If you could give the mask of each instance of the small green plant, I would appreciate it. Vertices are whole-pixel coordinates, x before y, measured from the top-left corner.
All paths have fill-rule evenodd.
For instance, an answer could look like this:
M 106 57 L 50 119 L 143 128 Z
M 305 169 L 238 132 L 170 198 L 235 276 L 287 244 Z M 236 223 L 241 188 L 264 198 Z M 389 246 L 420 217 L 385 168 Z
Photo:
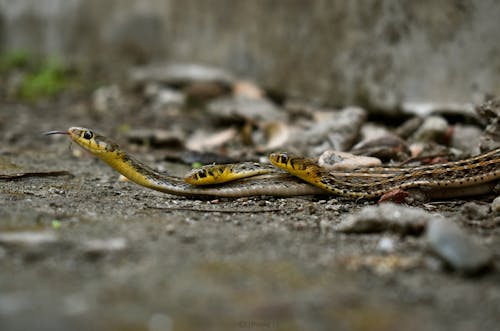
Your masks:
M 24 68 L 28 67 L 30 63 L 32 58 L 31 54 L 27 51 L 23 50 L 18 50 L 14 51 L 8 52 L 7 53 L 0 55 L 0 73 L 6 72 L 10 70 Z
M 0 54 L 0 76 L 13 77 L 19 76 L 20 77 L 12 81 L 20 82 L 14 86 L 10 93 L 10 97 L 19 98 L 28 101 L 36 101 L 42 98 L 51 97 L 56 95 L 69 86 L 71 82 L 68 76 L 68 72 L 61 62 L 53 58 L 45 58 L 39 59 L 29 52 L 22 50 L 16 50 Z
M 51 221 L 51 224 L 52 228 L 56 230 L 60 228 L 61 226 L 61 222 L 59 220 L 55 219 Z
M 19 96 L 25 100 L 32 101 L 45 97 L 52 97 L 64 89 L 67 85 L 68 81 L 66 77 L 64 68 L 60 63 L 54 60 L 47 60 L 38 68 L 32 72 L 26 74 L 20 87 Z

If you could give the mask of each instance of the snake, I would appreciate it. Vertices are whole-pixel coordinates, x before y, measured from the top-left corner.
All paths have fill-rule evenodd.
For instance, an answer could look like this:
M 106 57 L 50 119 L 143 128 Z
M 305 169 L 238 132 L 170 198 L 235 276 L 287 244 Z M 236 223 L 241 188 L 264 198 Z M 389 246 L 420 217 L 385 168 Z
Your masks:
M 399 189 L 403 190 L 415 188 L 427 190 L 455 190 L 458 196 L 469 188 L 489 183 L 488 190 L 500 177 L 500 148 L 462 160 L 438 164 L 409 167 L 382 167 L 362 168 L 346 171 L 331 171 L 320 166 L 312 159 L 292 155 L 285 152 L 272 153 L 268 156 L 271 164 L 245 162 L 232 164 L 216 164 L 194 169 L 183 178 L 157 171 L 128 154 L 109 138 L 86 128 L 72 127 L 65 131 L 48 131 L 46 135 L 61 134 L 68 135 L 72 141 L 101 160 L 133 182 L 147 188 L 174 195 L 208 197 L 226 197 L 233 198 L 253 196 L 277 196 L 286 197 L 308 195 L 324 195 L 331 194 L 354 199 L 371 199 L 379 197 L 388 192 Z

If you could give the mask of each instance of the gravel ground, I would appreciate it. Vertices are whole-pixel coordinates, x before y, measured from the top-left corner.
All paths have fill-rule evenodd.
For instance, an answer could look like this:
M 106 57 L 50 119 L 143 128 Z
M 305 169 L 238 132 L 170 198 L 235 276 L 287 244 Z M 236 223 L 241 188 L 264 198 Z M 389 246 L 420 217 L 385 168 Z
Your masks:
M 430 253 L 426 235 L 385 230 L 374 233 L 344 233 L 332 230 L 344 219 L 374 202 L 352 202 L 330 197 L 215 199 L 199 200 L 167 195 L 118 180 L 118 175 L 98 160 L 84 154 L 78 158 L 69 151 L 64 137 L 41 137 L 39 132 L 77 125 L 95 127 L 108 134 L 121 123 L 124 113 L 89 114 L 73 101 L 34 107 L 3 103 L 0 118 L 1 133 L 0 168 L 2 174 L 26 171 L 69 171 L 71 176 L 30 177 L 0 181 L 0 330 L 354 330 L 495 330 L 500 324 L 500 294 L 498 260 L 500 253 L 500 217 L 488 207 L 494 196 L 418 204 L 413 207 L 450 218 L 492 254 L 490 267 L 472 276 L 445 267 L 441 259 Z M 127 113 L 127 121 L 146 127 L 151 118 Z M 146 160 L 151 151 L 139 150 L 137 156 Z M 178 167 L 177 173 L 185 172 L 188 167 Z

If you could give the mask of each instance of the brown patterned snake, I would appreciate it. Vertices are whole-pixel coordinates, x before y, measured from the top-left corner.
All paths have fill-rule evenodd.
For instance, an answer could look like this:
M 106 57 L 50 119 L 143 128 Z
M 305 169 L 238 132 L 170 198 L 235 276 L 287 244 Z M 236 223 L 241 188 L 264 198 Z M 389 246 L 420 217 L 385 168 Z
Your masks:
M 364 168 L 351 171 L 327 171 L 311 160 L 299 157 L 290 156 L 285 153 L 273 153 L 269 157 L 273 165 L 286 171 L 280 171 L 265 165 L 245 163 L 229 165 L 216 165 L 194 170 L 184 179 L 160 173 L 129 156 L 116 144 L 109 139 L 85 128 L 73 127 L 65 131 L 51 131 L 46 134 L 66 134 L 76 143 L 102 160 L 126 177 L 140 185 L 166 193 L 189 196 L 237 197 L 267 195 L 276 196 L 289 196 L 323 194 L 333 194 L 356 199 L 373 199 L 393 190 L 419 188 L 427 192 L 451 191 L 452 195 L 476 194 L 472 189 L 484 187 L 484 191 L 490 190 L 500 176 L 500 148 L 460 161 L 413 167 L 386 167 Z M 208 186 L 197 186 L 192 184 L 203 184 Z

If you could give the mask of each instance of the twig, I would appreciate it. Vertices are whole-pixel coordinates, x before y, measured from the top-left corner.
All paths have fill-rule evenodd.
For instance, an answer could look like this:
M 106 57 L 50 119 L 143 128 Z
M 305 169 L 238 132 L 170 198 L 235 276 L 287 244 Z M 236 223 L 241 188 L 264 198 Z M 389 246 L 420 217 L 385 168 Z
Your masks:
M 220 210 L 204 208 L 183 207 L 185 206 L 177 207 L 158 207 L 146 205 L 147 208 L 160 210 L 171 211 L 183 211 L 204 212 L 208 212 L 231 213 L 256 213 L 275 212 L 279 212 L 283 210 L 276 208 L 268 209 L 245 210 L 239 209 L 224 209 Z
M 25 172 L 9 174 L 0 174 L 0 180 L 15 180 L 28 177 L 36 177 L 57 176 L 69 176 L 73 177 L 74 175 L 67 171 L 48 171 L 46 172 Z

